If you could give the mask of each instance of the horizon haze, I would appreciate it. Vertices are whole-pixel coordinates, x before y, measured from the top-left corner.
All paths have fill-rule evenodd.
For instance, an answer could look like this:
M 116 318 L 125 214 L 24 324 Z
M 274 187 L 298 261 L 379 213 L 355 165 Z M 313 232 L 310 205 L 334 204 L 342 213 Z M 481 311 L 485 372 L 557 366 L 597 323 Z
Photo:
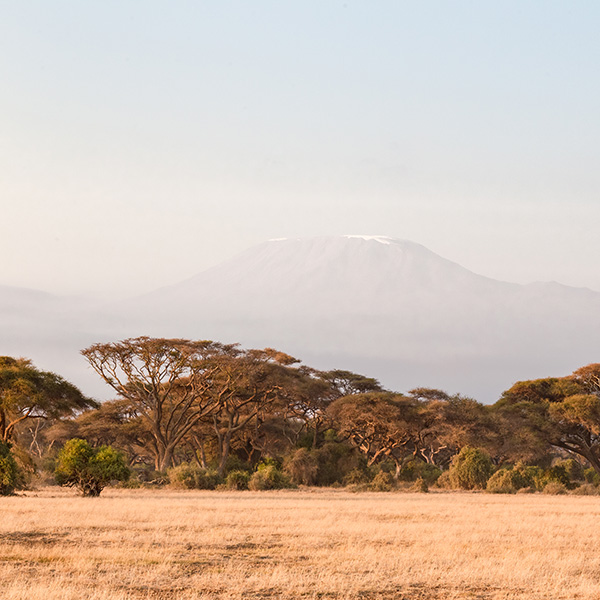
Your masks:
M 403 393 L 414 387 L 434 387 L 492 402 L 516 380 L 565 375 L 579 367 L 598 360 L 600 353 L 600 293 L 589 289 L 570 287 L 553 282 L 520 284 L 496 280 L 471 271 L 428 250 L 419 243 L 385 237 L 354 235 L 266 241 L 180 282 L 137 296 L 110 300 L 64 297 L 0 286 L 0 353 L 30 357 L 42 368 L 54 370 L 81 386 L 85 391 L 104 399 L 110 391 L 88 366 L 78 352 L 91 344 L 141 336 L 214 340 L 253 348 L 275 347 L 318 369 L 348 369 L 379 379 L 384 386 Z

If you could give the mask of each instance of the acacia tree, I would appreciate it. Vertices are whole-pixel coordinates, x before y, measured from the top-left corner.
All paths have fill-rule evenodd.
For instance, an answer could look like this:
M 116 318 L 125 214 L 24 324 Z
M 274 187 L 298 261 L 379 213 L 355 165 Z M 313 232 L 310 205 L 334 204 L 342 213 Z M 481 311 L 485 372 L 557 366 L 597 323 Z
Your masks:
M 585 458 L 596 471 L 600 474 L 600 388 L 597 384 L 600 365 L 589 365 L 574 372 L 572 376 L 559 378 L 549 378 L 518 382 L 505 392 L 495 406 L 496 411 L 510 424 L 517 437 L 539 441 L 567 451 Z
M 78 388 L 53 372 L 38 370 L 28 359 L 4 356 L 0 358 L 0 441 L 9 443 L 16 429 L 28 420 L 53 419 L 72 415 L 77 411 L 98 406 L 96 402 L 82 394 Z
M 151 437 L 151 450 L 154 455 L 156 470 L 163 470 L 171 466 L 175 449 L 200 420 L 210 414 L 218 408 L 221 398 L 211 387 L 217 368 L 217 359 L 235 351 L 235 345 L 225 345 L 210 341 L 193 341 L 182 339 L 151 338 L 143 336 L 113 343 L 95 344 L 81 352 L 96 372 L 123 398 L 131 402 L 133 408 L 147 423 Z
M 411 425 L 414 448 L 414 455 L 427 463 L 442 467 L 447 466 L 454 455 L 467 446 L 474 444 L 488 446 L 493 436 L 492 427 L 485 407 L 473 399 L 459 395 L 450 395 L 443 391 L 430 388 L 417 388 L 407 392 L 417 405 Z
M 387 457 L 395 462 L 396 469 L 395 475 L 397 479 L 405 459 L 413 453 L 414 449 L 412 426 L 416 413 L 415 401 L 400 394 L 388 393 L 365 393 L 340 398 L 331 404 L 328 411 L 338 427 L 338 432 L 344 436 L 366 456 L 369 466 Z
M 216 437 L 219 464 L 218 469 L 219 475 L 223 475 L 231 447 L 233 437 L 255 420 L 281 393 L 290 365 L 298 361 L 283 353 L 268 348 L 264 350 L 237 351 L 216 358 L 214 365 L 215 369 L 211 376 L 212 390 L 218 397 L 218 404 L 212 415 L 213 430 Z

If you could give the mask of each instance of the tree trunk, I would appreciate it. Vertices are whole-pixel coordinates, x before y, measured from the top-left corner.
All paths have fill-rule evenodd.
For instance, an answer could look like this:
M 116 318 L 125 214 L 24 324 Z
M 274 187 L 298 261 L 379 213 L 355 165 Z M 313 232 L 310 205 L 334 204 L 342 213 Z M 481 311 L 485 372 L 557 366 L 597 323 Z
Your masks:
M 222 443 L 219 449 L 220 451 L 220 460 L 218 468 L 218 473 L 221 478 L 223 476 L 230 449 L 231 436 L 231 432 L 227 432 L 223 438 Z

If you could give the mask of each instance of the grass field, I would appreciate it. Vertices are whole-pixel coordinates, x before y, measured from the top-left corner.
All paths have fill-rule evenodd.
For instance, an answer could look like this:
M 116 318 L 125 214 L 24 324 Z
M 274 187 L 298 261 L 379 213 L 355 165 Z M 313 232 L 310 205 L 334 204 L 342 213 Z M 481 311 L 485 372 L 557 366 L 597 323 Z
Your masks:
M 504 496 L 462 493 L 403 494 L 395 493 L 354 493 L 334 490 L 308 490 L 277 492 L 189 492 L 106 489 L 99 499 L 82 498 L 56 487 L 0 499 L 0 596 L 1 600 L 212 599 L 433 599 L 600 599 L 600 497 L 529 495 Z

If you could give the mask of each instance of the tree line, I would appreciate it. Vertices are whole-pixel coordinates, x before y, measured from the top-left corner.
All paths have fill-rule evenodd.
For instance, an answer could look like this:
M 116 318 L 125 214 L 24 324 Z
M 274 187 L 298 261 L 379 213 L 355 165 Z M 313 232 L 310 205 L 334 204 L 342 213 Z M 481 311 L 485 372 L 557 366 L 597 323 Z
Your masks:
M 389 490 L 402 481 L 414 481 L 422 491 L 435 482 L 451 487 L 476 488 L 492 483 L 500 490 L 540 489 L 550 483 L 572 488 L 579 481 L 600 482 L 600 364 L 585 365 L 568 376 L 516 382 L 493 405 L 484 405 L 471 398 L 425 387 L 402 393 L 385 390 L 376 379 L 344 370 L 317 370 L 280 351 L 269 348 L 259 350 L 211 341 L 138 337 L 112 343 L 94 344 L 81 352 L 92 368 L 114 390 L 115 398 L 99 404 L 57 374 L 40 370 L 24 358 L 0 357 L 0 494 L 25 486 L 34 473 L 51 473 L 62 485 L 75 485 L 88 495 L 96 495 L 111 481 L 129 479 L 130 486 L 170 483 L 191 487 L 269 488 L 290 485 L 350 485 Z

